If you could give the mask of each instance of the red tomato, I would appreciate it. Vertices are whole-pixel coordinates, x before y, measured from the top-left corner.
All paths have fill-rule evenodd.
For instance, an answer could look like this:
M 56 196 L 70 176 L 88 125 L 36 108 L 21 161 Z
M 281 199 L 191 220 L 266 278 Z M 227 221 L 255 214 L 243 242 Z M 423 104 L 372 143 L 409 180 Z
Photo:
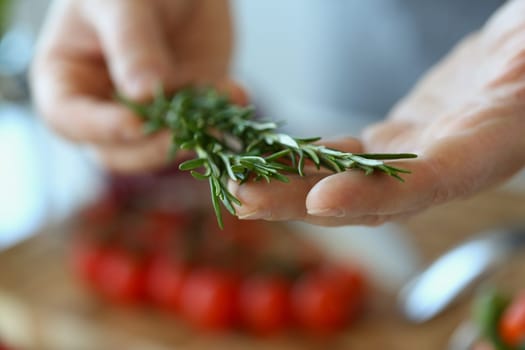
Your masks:
M 160 306 L 163 310 L 171 312 L 177 312 L 180 308 L 180 299 L 182 287 L 188 272 L 188 267 L 183 263 L 171 261 L 171 260 L 164 256 L 159 256 L 150 264 L 147 277 L 147 284 L 148 294 L 150 298 L 156 305 Z
M 500 331 L 501 337 L 504 341 L 506 343 L 511 346 L 518 346 L 525 342 L 525 293 L 523 293 L 511 303 L 509 307 L 504 312 L 500 321 Z
M 366 298 L 367 284 L 364 274 L 360 269 L 354 266 L 346 266 L 329 264 L 324 266 L 320 269 L 320 274 L 325 278 L 334 283 L 338 284 L 341 292 L 344 293 L 345 297 L 348 301 L 349 305 L 349 316 L 352 317 L 356 315 L 358 311 L 360 311 Z
M 184 318 L 197 328 L 204 330 L 216 331 L 228 329 L 235 325 L 237 318 L 237 306 L 239 283 L 237 278 L 229 272 L 209 268 L 211 269 L 198 269 L 189 274 L 184 284 L 181 294 L 181 311 Z
M 318 335 L 323 335 L 332 333 L 343 328 L 347 323 L 351 314 L 353 305 L 351 301 L 347 298 L 347 294 L 341 289 L 341 285 L 333 279 L 328 278 L 317 272 L 313 272 L 304 276 L 296 282 L 292 292 L 292 306 L 294 315 L 297 322 L 306 330 Z
M 102 295 L 115 302 L 122 304 L 131 304 L 141 302 L 145 293 L 145 269 L 143 264 L 128 253 L 119 249 L 113 249 L 104 253 L 100 261 L 99 267 L 96 275 L 97 289 Z
M 92 285 L 96 283 L 96 277 L 105 248 L 101 245 L 92 240 L 88 239 L 76 238 L 72 244 L 69 254 L 71 267 L 75 276 Z
M 239 310 L 241 319 L 243 323 L 247 328 L 256 333 L 262 335 L 270 335 L 283 330 L 290 324 L 290 283 L 286 280 L 280 277 L 274 276 L 255 276 L 246 279 L 241 286 L 239 298 Z

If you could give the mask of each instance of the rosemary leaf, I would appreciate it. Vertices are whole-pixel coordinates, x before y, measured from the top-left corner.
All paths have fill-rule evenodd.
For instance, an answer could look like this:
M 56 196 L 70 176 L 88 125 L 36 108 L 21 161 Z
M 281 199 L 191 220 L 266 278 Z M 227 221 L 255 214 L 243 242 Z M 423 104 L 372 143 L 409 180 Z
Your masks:
M 153 101 L 146 103 L 137 103 L 118 95 L 117 99 L 142 118 L 147 132 L 166 130 L 171 132 L 173 144 L 169 154 L 173 155 L 180 149 L 195 151 L 196 157 L 180 164 L 179 168 L 184 171 L 190 171 L 193 177 L 200 180 L 208 180 L 212 203 L 219 226 L 223 227 L 221 212 L 221 203 L 230 213 L 235 214 L 234 204 L 240 206 L 241 202 L 228 190 L 227 180 L 237 181 L 241 184 L 251 179 L 258 180 L 263 179 L 269 182 L 273 180 L 289 182 L 288 174 L 305 175 L 304 168 L 307 161 L 311 161 L 318 168 L 326 168 L 334 172 L 353 170 L 363 171 L 366 176 L 380 171 L 403 182 L 402 174 L 410 174 L 409 170 L 385 164 L 384 160 L 410 159 L 418 156 L 409 153 L 391 154 L 351 154 L 313 143 L 321 138 L 295 138 L 277 131 L 279 124 L 271 121 L 257 121 L 254 117 L 255 113 L 254 108 L 234 105 L 214 89 L 188 87 L 171 96 L 166 96 L 162 89 L 158 90 Z M 197 172 L 201 167 L 205 172 Z

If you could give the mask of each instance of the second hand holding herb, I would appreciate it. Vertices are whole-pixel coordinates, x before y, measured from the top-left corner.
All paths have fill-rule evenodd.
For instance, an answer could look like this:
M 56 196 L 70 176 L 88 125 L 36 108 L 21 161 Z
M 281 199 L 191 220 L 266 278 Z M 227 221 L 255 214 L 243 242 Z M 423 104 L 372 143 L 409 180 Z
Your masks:
M 337 173 L 350 169 L 362 170 L 367 175 L 379 170 L 403 182 L 400 174 L 411 172 L 386 164 L 383 160 L 415 158 L 415 154 L 406 153 L 398 154 L 356 154 L 343 152 L 315 144 L 321 138 L 295 138 L 276 131 L 278 127 L 277 123 L 254 121 L 254 108 L 235 105 L 215 90 L 206 88 L 188 88 L 180 91 L 169 99 L 161 90 L 150 104 L 139 104 L 123 98 L 119 99 L 138 114 L 145 121 L 145 130 L 150 133 L 169 128 L 173 139 L 172 156 L 180 149 L 195 151 L 196 157 L 179 165 L 180 170 L 190 171 L 193 177 L 209 182 L 212 202 L 219 226 L 223 227 L 220 203 L 233 215 L 237 215 L 233 204 L 242 204 L 227 188 L 228 179 L 242 183 L 253 177 L 256 181 L 263 179 L 269 182 L 273 179 L 285 182 L 289 181 L 285 174 L 297 174 L 304 177 L 305 161 L 310 161 L 319 169 L 323 167 Z

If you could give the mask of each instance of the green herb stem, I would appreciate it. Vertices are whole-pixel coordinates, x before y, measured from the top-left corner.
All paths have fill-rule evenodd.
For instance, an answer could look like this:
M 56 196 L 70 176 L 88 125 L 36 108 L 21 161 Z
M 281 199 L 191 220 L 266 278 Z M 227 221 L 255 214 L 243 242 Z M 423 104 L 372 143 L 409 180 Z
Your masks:
M 243 183 L 250 179 L 270 181 L 275 180 L 287 182 L 289 174 L 305 175 L 304 169 L 308 160 L 318 169 L 325 168 L 335 172 L 341 172 L 350 169 L 361 170 L 367 175 L 377 172 L 385 173 L 403 182 L 402 174 L 407 174 L 411 171 L 386 164 L 383 160 L 409 159 L 417 156 L 409 153 L 395 154 L 355 154 L 343 152 L 314 143 L 321 138 L 295 138 L 277 131 L 278 123 L 254 120 L 254 108 L 235 105 L 212 88 L 185 88 L 169 98 L 160 90 L 151 103 L 139 104 L 122 97 L 118 98 L 145 121 L 145 130 L 150 133 L 165 129 L 171 130 L 173 145 L 172 156 L 180 149 L 196 151 L 196 158 L 183 162 L 179 168 L 185 171 L 190 171 L 193 177 L 200 180 L 208 180 L 212 202 L 217 218 L 219 226 L 223 227 L 220 203 L 232 214 L 236 214 L 235 205 L 241 205 L 240 201 L 227 189 L 227 179 Z

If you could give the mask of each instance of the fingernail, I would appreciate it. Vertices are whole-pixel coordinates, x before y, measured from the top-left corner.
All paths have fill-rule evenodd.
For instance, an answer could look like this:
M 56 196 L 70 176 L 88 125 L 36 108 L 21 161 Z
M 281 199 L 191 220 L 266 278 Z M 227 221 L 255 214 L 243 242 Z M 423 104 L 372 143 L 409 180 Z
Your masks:
M 158 78 L 154 74 L 144 73 L 140 75 L 133 78 L 127 86 L 127 92 L 130 96 L 129 97 L 140 100 L 148 97 L 152 95 L 155 89 L 159 86 L 160 82 Z
M 340 209 L 336 208 L 316 208 L 314 209 L 308 209 L 307 213 L 310 215 L 314 216 L 329 217 L 341 217 L 345 216 L 344 212 Z
M 246 220 L 247 220 L 268 219 L 270 217 L 270 213 L 268 211 L 262 210 L 257 210 L 244 214 L 239 214 L 238 217 L 239 219 Z

